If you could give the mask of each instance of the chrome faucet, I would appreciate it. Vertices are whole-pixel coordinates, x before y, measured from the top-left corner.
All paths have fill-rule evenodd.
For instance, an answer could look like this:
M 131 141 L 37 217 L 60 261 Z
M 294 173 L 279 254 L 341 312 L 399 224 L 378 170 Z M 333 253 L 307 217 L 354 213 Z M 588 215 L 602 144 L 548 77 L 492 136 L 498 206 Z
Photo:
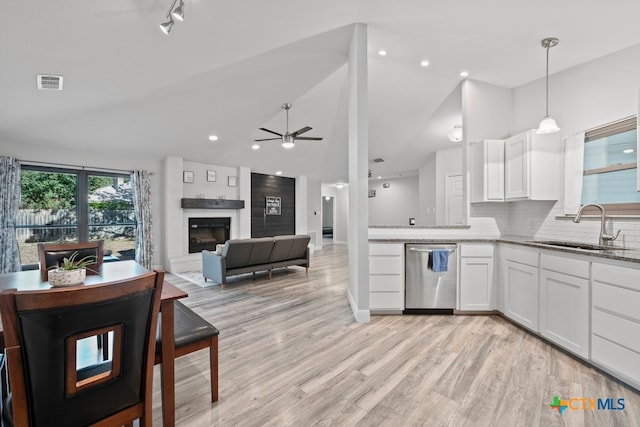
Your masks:
M 591 206 L 595 207 L 599 209 L 601 213 L 601 228 L 599 238 L 599 246 L 606 246 L 611 245 L 613 241 L 617 239 L 621 231 L 620 228 L 617 232 L 615 236 L 613 235 L 606 234 L 606 218 L 605 209 L 602 205 L 593 203 L 582 205 L 573 221 L 575 223 L 579 223 L 581 219 L 582 213 L 585 207 Z

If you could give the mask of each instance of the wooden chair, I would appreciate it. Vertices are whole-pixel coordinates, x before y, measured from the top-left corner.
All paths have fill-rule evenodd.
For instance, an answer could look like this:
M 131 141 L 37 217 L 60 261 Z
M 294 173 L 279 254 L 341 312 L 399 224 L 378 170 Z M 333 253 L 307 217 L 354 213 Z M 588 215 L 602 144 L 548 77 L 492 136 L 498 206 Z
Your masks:
M 175 356 L 179 357 L 202 349 L 209 348 L 210 369 L 211 401 L 214 402 L 218 400 L 218 340 L 219 330 L 212 325 L 200 316 L 180 302 L 174 301 L 174 311 Z M 162 315 L 161 313 L 157 330 L 156 343 L 155 364 L 162 363 L 161 347 L 162 343 L 161 327 Z
M 97 241 L 70 243 L 38 243 L 38 252 L 40 264 L 41 281 L 48 281 L 48 269 L 61 263 L 63 258 L 67 258 L 77 251 L 78 255 L 77 259 L 81 259 L 87 256 L 96 256 L 96 263 L 88 267 L 87 274 L 98 274 L 103 263 L 104 255 L 104 240 L 95 240 Z
M 48 281 L 48 272 L 51 267 L 58 266 L 64 258 L 69 258 L 74 252 L 78 252 L 77 260 L 81 259 L 87 256 L 92 256 L 96 257 L 96 263 L 92 265 L 88 266 L 87 273 L 89 275 L 98 274 L 103 263 L 104 255 L 104 240 L 95 240 L 97 241 L 66 243 L 38 243 L 38 251 L 41 279 L 43 281 Z M 108 359 L 109 348 L 108 343 L 108 337 L 105 333 L 105 335 L 97 337 L 98 348 L 102 348 L 104 360 Z
M 4 330 L 11 400 L 3 412 L 4 424 L 19 426 L 58 425 L 70 427 L 92 425 L 100 426 L 133 425 L 133 420 L 140 419 L 140 426 L 152 426 L 152 390 L 155 338 L 164 273 L 160 271 L 147 273 L 132 279 L 97 285 L 20 292 L 10 289 L 0 293 L 0 309 Z M 108 332 L 114 335 L 113 358 L 78 369 L 78 341 Z

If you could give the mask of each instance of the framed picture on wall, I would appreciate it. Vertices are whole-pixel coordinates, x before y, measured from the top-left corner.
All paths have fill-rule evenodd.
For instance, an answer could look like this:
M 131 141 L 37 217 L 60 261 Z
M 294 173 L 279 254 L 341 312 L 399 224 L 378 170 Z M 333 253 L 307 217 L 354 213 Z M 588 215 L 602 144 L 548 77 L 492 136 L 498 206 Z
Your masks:
M 269 215 L 281 215 L 281 197 L 270 196 L 266 196 L 266 214 Z
M 206 175 L 208 183 L 209 182 L 215 182 L 216 180 L 216 171 L 208 170 L 207 171 L 207 175 Z
M 186 183 L 194 183 L 194 172 L 192 171 L 183 171 L 183 182 Z

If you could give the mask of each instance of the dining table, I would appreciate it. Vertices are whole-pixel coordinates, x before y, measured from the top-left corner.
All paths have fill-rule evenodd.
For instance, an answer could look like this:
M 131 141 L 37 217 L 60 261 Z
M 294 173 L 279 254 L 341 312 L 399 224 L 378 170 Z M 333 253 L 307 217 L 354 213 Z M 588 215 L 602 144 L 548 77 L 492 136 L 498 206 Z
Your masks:
M 162 315 L 162 344 L 161 383 L 163 426 L 168 427 L 173 427 L 175 423 L 175 351 L 174 328 L 174 301 L 188 296 L 188 294 L 165 280 L 162 290 L 160 308 Z M 103 264 L 97 274 L 87 275 L 82 285 L 87 286 L 134 278 L 150 271 L 134 261 L 120 261 Z M 39 269 L 0 274 L 0 291 L 14 288 L 20 291 L 49 289 L 52 287 L 47 280 L 42 282 Z M 4 337 L 1 319 L 0 316 L 0 350 L 4 350 Z

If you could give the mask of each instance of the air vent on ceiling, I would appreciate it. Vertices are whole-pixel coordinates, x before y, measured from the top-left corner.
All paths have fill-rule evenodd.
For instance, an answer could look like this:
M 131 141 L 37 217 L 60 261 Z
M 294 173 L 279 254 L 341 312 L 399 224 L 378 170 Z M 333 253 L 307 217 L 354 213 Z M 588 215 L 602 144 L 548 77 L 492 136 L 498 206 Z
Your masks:
M 371 163 L 380 163 L 384 162 L 384 159 L 380 158 L 375 158 L 368 161 Z
M 37 74 L 37 83 L 38 89 L 49 90 L 63 90 L 63 76 Z

